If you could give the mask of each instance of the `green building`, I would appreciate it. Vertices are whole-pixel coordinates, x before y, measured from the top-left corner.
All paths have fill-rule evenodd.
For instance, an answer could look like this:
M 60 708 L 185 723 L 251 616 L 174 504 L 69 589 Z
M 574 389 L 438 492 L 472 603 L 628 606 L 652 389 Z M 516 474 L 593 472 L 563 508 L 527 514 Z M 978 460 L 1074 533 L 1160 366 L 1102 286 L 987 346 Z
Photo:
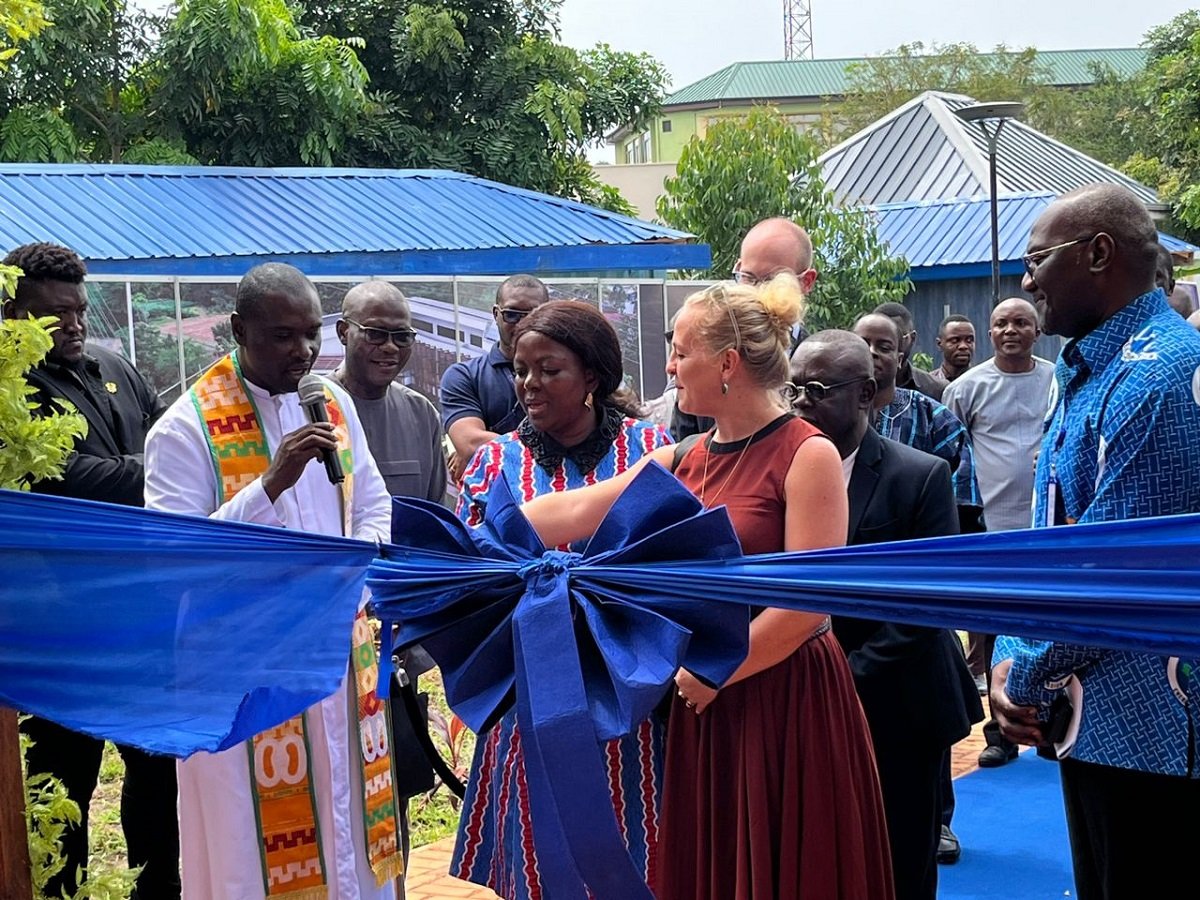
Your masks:
M 816 126 L 823 111 L 835 108 L 850 86 L 852 66 L 865 63 L 865 58 L 737 62 L 676 91 L 665 99 L 661 113 L 644 132 L 619 129 L 608 138 L 615 147 L 615 161 L 618 166 L 677 162 L 683 147 L 694 135 L 703 138 L 709 125 L 724 118 L 742 116 L 754 104 L 771 103 L 801 128 Z M 1081 87 L 1094 83 L 1093 64 L 1107 66 L 1119 75 L 1130 76 L 1145 66 L 1147 51 L 1138 48 L 1038 51 L 1036 60 L 1049 69 L 1049 85 L 1066 88 Z

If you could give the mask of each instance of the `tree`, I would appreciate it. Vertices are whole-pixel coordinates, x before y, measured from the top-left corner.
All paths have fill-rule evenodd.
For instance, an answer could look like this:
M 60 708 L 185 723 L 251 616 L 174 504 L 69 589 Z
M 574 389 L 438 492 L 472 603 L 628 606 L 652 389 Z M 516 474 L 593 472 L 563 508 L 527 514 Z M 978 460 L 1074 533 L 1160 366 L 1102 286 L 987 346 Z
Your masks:
M 344 155 L 351 136 L 370 108 L 366 94 L 367 74 L 349 43 L 330 36 L 312 37 L 303 34 L 285 0 L 180 0 L 176 13 L 167 24 L 150 66 L 157 84 L 148 104 L 162 137 L 179 137 L 189 153 L 205 164 L 272 166 L 299 165 L 332 165 Z
M 809 300 L 808 325 L 815 328 L 848 326 L 856 315 L 886 300 L 902 300 L 910 288 L 907 262 L 892 256 L 878 237 L 870 212 L 838 207 L 824 184 L 817 161 L 819 149 L 813 137 L 797 132 L 787 119 L 769 107 L 755 107 L 745 119 L 727 119 L 710 125 L 704 139 L 694 138 L 683 149 L 675 177 L 667 178 L 657 212 L 665 224 L 694 234 L 712 247 L 713 264 L 709 276 L 726 277 L 736 262 L 741 238 L 754 224 L 768 217 L 785 216 L 804 226 L 814 241 L 814 267 L 821 273 Z
M 645 125 L 658 110 L 668 80 L 664 68 L 648 55 L 618 52 L 604 44 L 582 53 L 556 43 L 558 0 L 428 0 L 422 4 L 407 0 L 309 0 L 302 20 L 321 34 L 361 38 L 360 57 L 369 74 L 375 108 L 359 135 L 350 158 L 359 164 L 446 167 L 540 191 L 629 210 L 614 191 L 601 186 L 586 158 L 585 149 L 622 124 Z
M 1174 217 L 1186 237 L 1193 239 L 1200 237 L 1200 133 L 1196 127 L 1200 110 L 1200 12 L 1191 10 L 1173 18 L 1168 24 L 1149 30 L 1144 42 L 1151 56 L 1143 92 L 1143 99 L 1151 117 L 1154 139 L 1129 160 L 1125 168 L 1134 177 L 1157 187 L 1161 201 L 1174 203 Z
M 0 0 L 0 70 L 6 67 L 9 61 L 17 51 L 18 45 L 36 35 L 47 25 L 42 4 L 36 0 Z
M 46 7 L 54 24 L 24 45 L 3 83 L 4 133 L 3 155 L 7 159 L 45 158 L 51 162 L 82 158 L 120 163 L 130 143 L 138 141 L 150 125 L 146 120 L 147 73 L 146 66 L 162 20 L 122 0 L 49 0 Z
M 1013 52 L 1001 44 L 991 53 L 981 54 L 974 45 L 967 43 L 925 46 L 922 42 L 915 42 L 853 64 L 848 68 L 849 84 L 843 101 L 832 114 L 834 124 L 841 135 L 855 132 L 927 90 L 964 94 L 980 100 L 1030 101 L 1049 77 L 1048 69 L 1037 60 L 1036 50 L 1030 48 Z
M 928 89 L 967 95 L 981 101 L 1015 101 L 1027 104 L 1023 122 L 1111 166 L 1119 166 L 1150 137 L 1139 77 L 1122 77 L 1106 66 L 1092 66 L 1093 84 L 1075 90 L 1050 85 L 1051 72 L 1032 47 L 1014 51 L 1000 44 L 991 53 L 982 53 L 971 43 L 926 46 L 918 41 L 855 64 L 850 68 L 850 85 L 843 104 L 824 113 L 826 139 L 834 140 L 862 128 Z

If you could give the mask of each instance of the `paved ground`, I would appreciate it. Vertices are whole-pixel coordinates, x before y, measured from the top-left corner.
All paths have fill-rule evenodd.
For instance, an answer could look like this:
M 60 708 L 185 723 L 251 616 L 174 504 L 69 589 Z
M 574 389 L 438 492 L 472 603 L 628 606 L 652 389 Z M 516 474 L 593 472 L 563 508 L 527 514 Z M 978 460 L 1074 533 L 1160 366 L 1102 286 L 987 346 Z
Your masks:
M 490 890 L 458 880 L 446 875 L 455 839 L 451 837 L 412 852 L 407 881 L 407 900 L 496 900 L 496 895 Z M 985 745 L 982 733 L 982 725 L 977 725 L 971 734 L 952 749 L 952 775 L 957 778 L 975 769 L 978 756 Z

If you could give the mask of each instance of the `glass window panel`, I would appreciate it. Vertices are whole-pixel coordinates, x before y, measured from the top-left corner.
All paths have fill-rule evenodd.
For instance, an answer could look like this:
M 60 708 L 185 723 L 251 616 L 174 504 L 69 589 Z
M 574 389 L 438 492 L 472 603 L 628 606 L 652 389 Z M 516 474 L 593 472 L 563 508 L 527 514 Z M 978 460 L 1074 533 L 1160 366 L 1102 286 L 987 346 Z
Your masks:
M 174 285 L 170 282 L 131 282 L 133 315 L 134 357 L 136 367 L 167 404 L 171 403 L 181 395 L 179 356 L 178 325 L 176 318 Z M 185 354 L 189 345 L 185 339 Z
M 237 285 L 233 282 L 182 282 L 180 286 L 181 319 L 184 341 L 185 373 L 188 387 L 214 362 L 235 348 L 229 316 L 234 311 Z
M 87 322 L 87 343 L 98 345 L 132 360 L 132 354 L 129 345 L 129 312 L 127 304 L 126 283 L 122 281 L 95 281 L 88 279 L 85 283 L 88 299 Z
M 600 286 L 600 310 L 616 331 L 621 348 L 626 384 L 642 397 L 642 373 L 641 369 L 642 351 L 640 343 L 639 314 L 639 285 L 635 283 L 606 283 Z

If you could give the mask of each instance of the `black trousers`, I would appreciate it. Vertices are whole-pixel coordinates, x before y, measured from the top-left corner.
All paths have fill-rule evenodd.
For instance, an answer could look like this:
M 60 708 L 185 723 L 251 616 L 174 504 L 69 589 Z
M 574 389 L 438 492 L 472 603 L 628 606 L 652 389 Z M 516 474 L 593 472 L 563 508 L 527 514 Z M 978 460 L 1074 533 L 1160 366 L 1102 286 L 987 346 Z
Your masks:
M 135 748 L 117 745 L 125 765 L 120 811 L 130 866 L 144 866 L 130 900 L 177 900 L 180 896 L 176 766 L 172 757 L 153 756 Z M 46 887 L 46 896 L 60 896 L 64 887 L 71 896 L 78 890 L 77 868 L 86 876 L 88 857 L 88 808 L 98 780 L 104 742 L 32 716 L 22 723 L 22 730 L 36 742 L 26 755 L 29 773 L 50 773 L 62 781 L 71 799 L 80 806 L 81 825 L 67 830 L 62 838 L 67 865 Z
M 1200 780 L 1134 771 L 1067 759 L 1062 760 L 1060 769 L 1078 900 L 1122 900 L 1189 895 L 1195 889 L 1195 857 L 1200 844 Z
M 897 900 L 936 900 L 938 875 L 936 858 L 942 813 L 941 777 L 943 758 L 948 755 L 948 749 L 919 746 L 908 735 L 906 740 L 875 742 L 876 757 L 888 830 Z

